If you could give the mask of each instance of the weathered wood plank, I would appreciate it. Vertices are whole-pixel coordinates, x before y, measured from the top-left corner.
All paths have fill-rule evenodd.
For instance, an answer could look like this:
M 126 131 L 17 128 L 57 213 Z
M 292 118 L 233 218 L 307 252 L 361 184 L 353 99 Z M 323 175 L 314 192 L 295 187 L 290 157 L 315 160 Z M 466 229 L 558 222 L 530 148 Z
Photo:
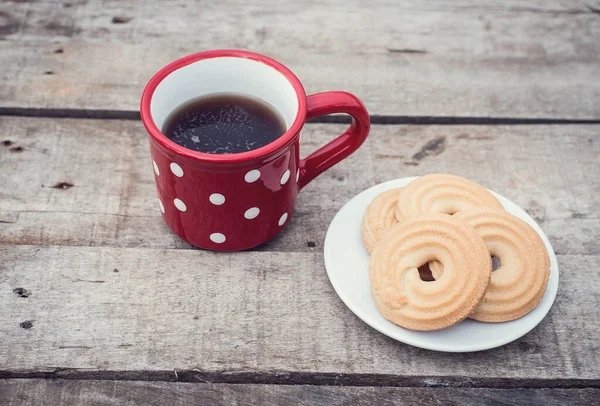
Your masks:
M 3 2 L 0 6 L 0 39 L 4 39 L 0 62 L 3 85 L 0 89 L 0 107 L 114 109 L 137 110 L 141 91 L 150 76 L 166 63 L 189 53 L 216 48 L 245 48 L 268 54 L 288 65 L 305 83 L 308 92 L 341 89 L 353 92 L 363 99 L 372 114 L 438 116 L 537 117 L 581 119 L 600 119 L 597 101 L 600 94 L 600 20 L 596 11 L 600 6 L 596 1 L 529 1 L 525 7 L 521 1 L 442 2 L 366 2 L 358 0 L 338 2 L 264 0 L 260 2 L 212 3 L 177 0 L 166 7 L 158 2 L 103 1 L 36 2 Z
M 196 370 L 202 373 L 232 374 L 251 371 L 258 374 L 283 372 L 392 375 L 401 380 L 411 376 L 434 377 L 465 378 L 562 379 L 597 380 L 600 375 L 600 353 L 597 340 L 600 320 L 596 316 L 600 303 L 600 285 L 588 282 L 597 278 L 600 256 L 559 256 L 561 284 L 556 302 L 546 319 L 533 331 L 518 341 L 500 348 L 475 354 L 447 354 L 417 349 L 397 342 L 373 330 L 352 314 L 335 294 L 326 275 L 321 253 L 293 253 L 247 252 L 224 254 L 203 251 L 92 247 L 0 246 L 0 361 L 1 370 L 16 373 L 70 369 L 89 371 L 151 371 Z
M 596 126 L 391 126 L 374 126 L 367 142 L 355 154 L 314 181 L 299 196 L 294 217 L 288 229 L 272 242 L 259 249 L 271 251 L 312 251 L 321 249 L 327 227 L 337 210 L 353 196 L 371 185 L 397 177 L 419 175 L 431 172 L 450 172 L 470 178 L 498 191 L 522 206 L 539 221 L 559 254 L 600 254 L 600 180 L 588 174 L 600 173 L 600 140 Z M 67 245 L 166 248 L 190 248 L 169 231 L 160 218 L 145 132 L 140 123 L 130 121 L 12 118 L 2 117 L 0 121 L 0 244 Z M 343 130 L 343 125 L 308 124 L 301 136 L 305 155 Z M 67 189 L 51 187 L 65 180 L 75 185 Z M 23 148 L 22 152 L 10 152 L 17 147 Z
M 119 381 L 65 381 L 43 380 L 0 380 L 0 403 L 6 406 L 37 406 L 41 404 L 105 406 L 111 405 L 180 406 L 195 404 L 204 406 L 219 405 L 269 406 L 276 405 L 344 405 L 367 406 L 446 404 L 472 405 L 495 404 L 561 406 L 567 404 L 574 406 L 593 404 L 600 396 L 600 389 L 507 389 L 413 388 L 345 387 L 320 386 L 213 384 Z

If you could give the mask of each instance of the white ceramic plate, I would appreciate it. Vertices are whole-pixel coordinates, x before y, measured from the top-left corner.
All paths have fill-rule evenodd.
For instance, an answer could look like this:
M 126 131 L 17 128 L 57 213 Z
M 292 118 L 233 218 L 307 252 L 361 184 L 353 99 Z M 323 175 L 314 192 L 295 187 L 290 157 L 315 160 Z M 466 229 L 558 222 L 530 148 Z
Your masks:
M 549 311 L 556 297 L 559 277 L 557 259 L 547 237 L 534 220 L 522 209 L 508 199 L 493 192 L 508 212 L 524 220 L 536 230 L 543 240 L 550 256 L 551 272 L 546 291 L 539 305 L 531 312 L 517 320 L 501 323 L 484 323 L 468 319 L 448 328 L 436 331 L 422 332 L 409 330 L 396 325 L 384 318 L 378 311 L 371 294 L 368 272 L 369 255 L 363 245 L 361 237 L 361 223 L 365 209 L 375 196 L 386 190 L 405 186 L 417 177 L 411 177 L 389 181 L 372 187 L 357 195 L 341 208 L 332 221 L 327 232 L 324 245 L 324 260 L 329 278 L 336 292 L 349 309 L 370 326 L 390 337 L 407 344 L 426 349 L 449 352 L 470 352 L 495 348 L 511 342 L 523 336 L 539 324 Z

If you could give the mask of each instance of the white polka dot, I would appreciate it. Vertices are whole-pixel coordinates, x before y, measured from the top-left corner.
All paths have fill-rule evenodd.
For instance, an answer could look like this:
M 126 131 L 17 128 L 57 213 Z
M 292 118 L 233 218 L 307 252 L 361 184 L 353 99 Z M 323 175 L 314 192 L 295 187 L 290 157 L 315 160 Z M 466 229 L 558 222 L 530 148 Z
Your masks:
M 282 226 L 286 221 L 288 217 L 288 213 L 284 213 L 280 218 L 278 224 L 280 226 Z
M 155 161 L 153 161 L 153 164 L 154 170 L 157 176 L 161 175 L 160 174 L 159 168 L 158 167 Z
M 176 163 L 172 162 L 170 165 L 170 168 L 173 174 L 178 177 L 182 177 L 184 173 L 181 167 Z
M 300 174 L 299 168 L 297 171 L 296 178 L 296 182 L 298 182 Z
M 158 199 L 160 210 L 163 214 L 165 213 L 165 209 L 163 204 L 161 200 L 159 199 Z
M 183 203 L 180 199 L 176 198 L 175 200 L 174 198 L 174 204 L 179 211 L 185 212 L 187 209 L 187 207 L 184 202 Z
M 210 202 L 216 205 L 220 205 L 224 204 L 225 200 L 225 198 L 222 194 L 216 193 L 212 193 L 209 198 Z
M 259 208 L 255 207 L 253 207 L 245 211 L 244 216 L 247 219 L 253 219 L 257 217 L 260 212 Z
M 252 170 L 248 172 L 247 172 L 244 178 L 247 183 L 252 183 L 259 179 L 261 175 L 259 170 Z
M 225 242 L 226 238 L 222 233 L 212 233 L 210 236 L 211 241 L 212 241 L 219 244 Z
M 289 179 L 290 175 L 290 169 L 286 170 L 282 176 L 280 181 L 281 185 L 282 185 L 286 184 Z

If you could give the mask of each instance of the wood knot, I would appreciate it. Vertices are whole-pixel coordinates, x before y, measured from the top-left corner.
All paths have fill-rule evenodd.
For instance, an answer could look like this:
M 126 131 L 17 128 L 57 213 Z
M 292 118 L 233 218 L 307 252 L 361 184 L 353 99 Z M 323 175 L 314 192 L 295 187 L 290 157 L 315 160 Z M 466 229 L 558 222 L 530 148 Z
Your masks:
M 441 154 L 445 150 L 446 146 L 446 139 L 443 135 L 442 137 L 438 137 L 433 139 L 429 141 L 422 147 L 420 151 L 413 155 L 413 159 L 417 161 L 421 160 L 427 156 L 435 156 Z
M 33 320 L 27 320 L 20 323 L 20 327 L 24 329 L 31 329 L 33 326 Z
M 522 341 L 518 343 L 518 347 L 520 351 L 530 353 L 537 353 L 539 352 L 539 348 L 537 344 L 533 343 L 529 343 L 524 341 Z
M 20 288 L 17 288 L 13 289 L 13 293 L 14 293 L 18 296 L 24 298 L 26 298 L 30 296 L 30 292 L 27 289 L 19 287 Z

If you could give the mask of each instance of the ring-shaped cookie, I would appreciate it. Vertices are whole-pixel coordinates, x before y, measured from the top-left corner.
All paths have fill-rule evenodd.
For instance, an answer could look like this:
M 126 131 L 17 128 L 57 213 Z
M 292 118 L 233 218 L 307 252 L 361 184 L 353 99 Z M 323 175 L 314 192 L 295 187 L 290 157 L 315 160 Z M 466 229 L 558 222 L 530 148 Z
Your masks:
M 398 223 L 394 212 L 398 197 L 401 188 L 386 191 L 376 196 L 366 209 L 363 219 L 361 229 L 362 240 L 368 252 L 372 252 L 376 244 L 387 231 L 394 225 Z
M 414 330 L 436 330 L 450 326 L 466 318 L 481 302 L 490 279 L 492 265 L 490 255 L 484 242 L 475 229 L 464 222 L 447 215 L 430 213 L 412 217 L 401 222 L 387 232 L 372 252 L 369 267 L 371 289 L 377 308 L 385 318 L 400 326 Z M 439 261 L 443 267 L 443 272 L 439 278 L 432 282 L 421 281 L 417 267 L 432 261 Z
M 500 263 L 499 268 L 492 273 L 491 280 L 486 293 L 482 302 L 468 318 L 486 322 L 501 322 L 513 320 L 521 317 L 535 308 L 539 303 L 544 295 L 550 274 L 550 259 L 544 243 L 538 233 L 523 220 L 505 211 L 482 208 L 478 208 L 471 211 L 458 213 L 456 217 L 476 229 L 483 239 L 491 255 L 497 257 Z
M 413 181 L 401 190 L 395 209 L 396 218 L 400 221 L 411 216 L 426 212 L 442 213 L 451 215 L 475 207 L 482 206 L 503 209 L 502 205 L 490 192 L 480 185 L 467 179 L 458 176 L 446 174 L 429 174 L 421 177 Z

